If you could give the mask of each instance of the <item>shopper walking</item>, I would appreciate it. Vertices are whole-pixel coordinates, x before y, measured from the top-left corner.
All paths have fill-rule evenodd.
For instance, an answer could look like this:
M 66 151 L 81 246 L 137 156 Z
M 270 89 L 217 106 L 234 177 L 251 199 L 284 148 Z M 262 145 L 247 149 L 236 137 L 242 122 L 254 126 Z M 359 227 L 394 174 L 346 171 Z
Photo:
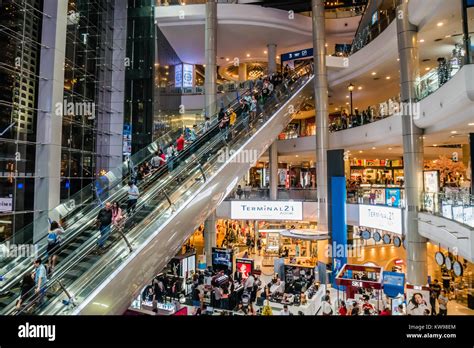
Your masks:
M 346 305 L 344 301 L 341 301 L 341 302 L 338 312 L 340 316 L 346 316 L 348 312 Z
M 441 290 L 441 292 L 438 298 L 439 308 L 439 315 L 442 316 L 447 316 L 447 307 L 449 300 L 449 299 L 445 290 Z
M 131 181 L 129 181 L 128 184 L 129 188 L 128 189 L 128 195 L 127 210 L 127 214 L 128 214 L 132 213 L 135 209 L 139 195 L 139 191 L 137 186 Z
M 43 301 L 46 290 L 47 278 L 47 273 L 46 268 L 42 263 L 42 262 L 41 258 L 39 258 L 34 261 L 35 273 L 34 271 L 35 289 L 35 293 L 37 297 L 36 301 L 38 305 L 41 305 Z
M 48 272 L 51 276 L 57 263 L 57 256 L 56 254 L 60 245 L 61 241 L 61 237 L 64 233 L 64 231 L 57 221 L 53 221 L 50 226 L 50 231 L 47 238 L 48 242 L 47 248 L 48 262 Z
M 101 209 L 97 217 L 97 222 L 100 232 L 101 235 L 99 239 L 98 244 L 99 249 L 104 249 L 104 247 L 105 243 L 109 236 L 110 232 L 110 226 L 112 222 L 112 213 L 111 204 L 108 202 L 106 202 L 105 207 Z
M 330 300 L 330 298 L 327 294 L 323 299 L 321 306 L 322 315 L 325 316 L 329 316 L 333 314 L 333 311 L 332 306 Z
M 119 201 L 118 203 L 117 201 L 113 203 L 112 208 L 112 225 L 121 231 L 123 227 L 122 221 L 123 223 L 123 217 L 122 210 L 120 207 Z

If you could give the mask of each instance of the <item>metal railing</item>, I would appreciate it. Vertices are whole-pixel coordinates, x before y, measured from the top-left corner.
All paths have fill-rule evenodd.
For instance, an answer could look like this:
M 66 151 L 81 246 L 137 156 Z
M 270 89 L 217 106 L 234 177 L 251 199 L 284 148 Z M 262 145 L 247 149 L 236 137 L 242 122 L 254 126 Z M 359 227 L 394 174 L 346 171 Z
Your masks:
M 309 188 L 305 189 L 291 188 L 289 189 L 279 188 L 277 192 L 277 200 L 289 200 L 312 201 L 317 201 L 317 193 L 316 189 Z M 238 194 L 236 189 L 230 193 L 226 200 L 251 200 L 255 201 L 264 200 L 270 200 L 270 194 L 268 188 L 253 188 L 249 189 L 244 187 L 240 195 Z

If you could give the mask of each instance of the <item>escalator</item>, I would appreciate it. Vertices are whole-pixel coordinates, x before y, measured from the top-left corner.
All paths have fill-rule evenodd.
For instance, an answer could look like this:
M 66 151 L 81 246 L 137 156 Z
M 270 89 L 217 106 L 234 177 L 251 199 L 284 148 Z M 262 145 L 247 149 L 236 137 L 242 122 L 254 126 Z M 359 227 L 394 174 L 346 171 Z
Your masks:
M 119 167 L 100 177 L 97 181 L 81 190 L 50 212 L 50 216 L 61 222 L 65 230 L 60 247 L 57 254 L 59 260 L 58 271 L 63 263 L 76 255 L 83 244 L 92 239 L 97 239 L 99 233 L 94 222 L 99 211 L 105 201 L 117 201 L 123 206 L 126 201 L 126 183 L 136 177 L 136 168 L 145 162 L 149 162 L 151 158 L 158 149 L 164 149 L 175 141 L 182 132 L 182 127 L 164 134 L 156 141 L 133 155 Z M 4 245 L 13 244 L 36 245 L 38 249 L 36 256 L 26 255 L 20 255 L 16 257 L 0 257 L 0 315 L 10 312 L 20 293 L 20 282 L 24 274 L 32 271 L 32 261 L 37 257 L 47 260 L 47 233 L 37 240 L 33 241 L 33 232 L 36 221 L 16 233 L 13 239 L 3 241 Z M 177 157 L 173 159 L 176 169 L 188 162 L 204 144 L 218 132 L 218 125 L 217 114 L 210 121 L 210 129 L 201 133 L 197 140 L 191 144 L 186 145 L 184 149 Z M 141 194 L 145 195 L 155 182 L 169 173 L 166 165 L 137 184 Z M 128 218 L 123 229 L 128 230 L 133 229 L 135 225 L 151 212 L 151 208 L 144 206 L 135 215 Z M 225 102 L 227 107 L 238 107 L 239 98 L 231 100 L 227 99 L 220 102 L 221 107 Z M 90 252 L 86 257 L 93 263 L 100 257 Z M 112 234 L 109 240 L 111 244 L 121 238 L 120 234 Z M 245 84 L 242 94 L 249 93 L 249 85 Z M 80 267 L 75 271 L 80 272 Z M 74 272 L 69 275 L 73 276 Z
M 312 98 L 312 82 L 311 65 L 301 68 L 291 80 L 278 86 L 264 105 L 261 113 L 253 120 L 239 116 L 236 123 L 228 132 L 220 132 L 216 124 L 194 146 L 193 150 L 177 168 L 152 180 L 146 180 L 148 187 L 140 199 L 136 210 L 127 220 L 123 237 L 117 233 L 112 234 L 108 250 L 102 255 L 95 255 L 97 232 L 77 245 L 60 262 L 48 284 L 46 295 L 41 304 L 31 301 L 20 313 L 28 313 L 31 309 L 37 314 L 122 314 L 143 285 L 164 267 L 194 230 L 221 202 L 253 164 L 248 158 L 259 158 L 290 121 L 293 115 L 307 100 Z M 14 303 L 10 304 L 4 308 L 3 314 L 14 314 Z

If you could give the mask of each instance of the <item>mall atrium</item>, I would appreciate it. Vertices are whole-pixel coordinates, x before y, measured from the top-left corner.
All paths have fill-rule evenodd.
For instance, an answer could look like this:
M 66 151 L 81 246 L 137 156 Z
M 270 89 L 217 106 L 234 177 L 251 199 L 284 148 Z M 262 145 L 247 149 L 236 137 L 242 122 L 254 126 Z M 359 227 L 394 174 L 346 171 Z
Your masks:
M 471 39 L 474 29 L 474 0 L 194 0 L 1 0 L 0 9 L 0 316 L 65 316 L 90 315 L 151 316 L 415 316 L 474 315 L 474 46 Z

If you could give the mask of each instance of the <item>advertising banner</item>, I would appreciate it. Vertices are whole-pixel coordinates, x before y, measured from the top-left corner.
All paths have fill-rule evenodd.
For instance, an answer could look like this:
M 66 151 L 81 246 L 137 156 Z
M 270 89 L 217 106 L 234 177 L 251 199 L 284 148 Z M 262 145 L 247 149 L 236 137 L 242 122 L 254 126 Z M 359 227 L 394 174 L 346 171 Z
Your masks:
M 375 204 L 380 204 L 384 205 L 386 203 L 385 194 L 385 189 L 374 189 L 375 197 Z
M 236 261 L 236 270 L 242 275 L 242 279 L 246 279 L 253 271 L 253 267 L 254 261 L 251 259 L 237 258 Z
M 286 202 L 280 201 L 231 201 L 231 219 L 240 220 L 294 220 L 298 221 L 303 220 L 303 203 L 291 201 Z
M 389 207 L 378 206 L 364 205 L 359 205 L 359 226 L 369 227 L 391 232 L 402 235 L 402 214 L 401 209 Z
M 177 64 L 179 65 L 175 65 L 175 87 L 183 87 L 183 65 L 181 64 Z
M 425 171 L 423 172 L 424 178 L 424 191 L 428 193 L 438 193 L 439 191 L 439 172 L 437 171 Z
M 125 123 L 123 129 L 123 156 L 127 157 L 131 155 L 132 149 L 132 132 L 131 125 L 127 123 Z
M 228 271 L 232 272 L 233 253 L 231 249 L 219 248 L 212 248 L 212 265 L 215 270 L 221 270 Z
M 190 64 L 183 64 L 183 80 L 182 78 L 183 87 L 193 87 L 194 73 L 194 69 L 193 71 L 194 66 Z
M 401 190 L 397 188 L 388 188 L 385 190 L 386 204 L 387 205 L 393 207 L 398 207 L 400 206 L 401 194 Z
M 421 316 L 426 315 L 430 315 L 431 313 L 430 294 L 429 290 L 412 288 L 407 288 L 406 292 L 407 296 L 407 315 L 417 315 Z

